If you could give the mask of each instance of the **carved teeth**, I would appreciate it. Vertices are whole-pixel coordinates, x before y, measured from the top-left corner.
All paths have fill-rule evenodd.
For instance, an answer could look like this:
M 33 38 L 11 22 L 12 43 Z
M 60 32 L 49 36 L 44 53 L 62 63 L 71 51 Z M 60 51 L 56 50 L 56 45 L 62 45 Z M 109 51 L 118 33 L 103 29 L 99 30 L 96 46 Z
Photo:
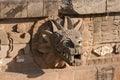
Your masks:
M 75 51 L 75 49 L 70 49 L 70 55 L 74 55 Z
M 71 56 L 69 57 L 70 63 L 73 63 L 74 59 L 74 56 Z
M 67 53 L 66 56 L 67 60 L 69 57 Z
M 63 54 L 64 58 L 66 56 L 64 52 Z

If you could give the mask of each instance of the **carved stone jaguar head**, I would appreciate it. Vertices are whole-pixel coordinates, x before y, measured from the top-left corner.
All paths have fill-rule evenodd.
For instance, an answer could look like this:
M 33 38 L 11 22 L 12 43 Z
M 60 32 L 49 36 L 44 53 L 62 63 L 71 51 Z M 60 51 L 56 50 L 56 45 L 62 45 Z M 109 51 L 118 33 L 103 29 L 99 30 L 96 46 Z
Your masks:
M 53 28 L 53 32 L 50 37 L 51 47 L 52 45 L 52 47 L 55 52 L 55 54 L 57 54 L 62 57 L 65 61 L 71 65 L 75 65 L 79 63 L 80 63 L 82 52 L 83 54 L 82 49 L 82 39 L 81 30 L 80 30 L 82 22 L 80 21 L 79 21 L 73 26 L 71 21 L 69 17 L 65 17 L 64 26 L 62 26 L 59 24 L 53 21 L 51 21 Z
M 73 23 L 69 17 L 65 17 L 65 19 L 63 21 L 63 26 L 60 24 L 56 22 L 58 21 L 52 20 L 48 21 L 49 23 L 49 25 L 43 27 L 46 29 L 42 29 L 41 33 L 42 38 L 43 39 L 39 41 L 45 40 L 44 41 L 44 43 L 42 42 L 39 44 L 37 45 L 39 45 L 38 50 L 40 53 L 45 53 L 44 55 L 44 59 L 46 64 L 51 65 L 51 64 L 55 65 L 60 63 L 60 65 L 64 63 L 61 62 L 65 62 L 64 61 L 71 65 L 77 65 L 81 64 L 81 56 L 83 52 L 82 51 L 82 36 L 81 32 L 83 28 L 81 25 L 82 25 L 82 20 L 78 20 L 73 26 L 72 22 Z M 41 38 L 41 37 L 39 38 L 40 40 Z

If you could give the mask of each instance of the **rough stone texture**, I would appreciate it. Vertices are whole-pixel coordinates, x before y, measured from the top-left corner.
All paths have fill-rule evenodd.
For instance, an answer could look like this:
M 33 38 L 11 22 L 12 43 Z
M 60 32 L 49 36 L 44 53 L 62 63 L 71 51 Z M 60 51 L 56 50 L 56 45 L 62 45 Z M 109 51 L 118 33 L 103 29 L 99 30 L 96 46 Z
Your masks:
M 56 16 L 57 13 L 58 15 L 58 4 L 57 0 L 44 0 L 44 6 L 42 7 L 44 7 L 43 11 L 44 13 L 44 17 L 45 15 L 50 16 Z
M 119 6 L 120 1 L 118 0 L 90 0 L 92 1 L 88 0 L 71 0 L 73 1 L 69 0 L 18 0 L 20 1 L 16 0 L 0 0 L 0 18 L 16 18 L 37 17 L 54 16 L 58 15 L 59 14 L 93 14 L 114 12 L 118 12 L 120 11 Z
M 26 17 L 27 16 L 26 12 L 27 10 L 27 6 L 26 8 L 27 4 L 25 3 L 11 2 L 2 2 L 0 3 L 1 5 L 1 18 L 15 18 Z
M 43 5 L 43 0 L 41 0 L 37 2 L 29 2 L 28 5 L 28 17 L 36 17 L 43 16 L 44 12 L 43 14 L 43 8 L 44 10 Z
M 117 65 L 115 72 L 114 76 L 115 74 L 114 80 L 116 80 L 120 78 L 120 76 L 117 75 L 120 75 L 120 67 L 118 66 Z
M 59 12 L 63 14 L 93 14 L 100 13 L 104 13 L 108 12 L 106 13 L 113 12 L 119 12 L 120 10 L 119 8 L 120 6 L 119 7 L 120 1 L 118 0 L 90 0 L 92 1 L 88 0 L 71 0 L 73 1 L 69 0 L 60 0 L 60 4 L 58 4 L 62 7 L 60 7 Z
M 45 1 L 41 0 L 25 0 L 27 1 L 23 0 L 18 0 L 20 1 L 15 0 L 11 0 L 7 1 L 8 0 L 3 0 L 1 1 L 0 2 L 0 18 L 19 18 L 34 17 L 41 17 L 58 15 L 58 8 L 56 7 L 58 7 L 57 3 L 58 5 L 57 1 L 53 0 L 55 1 L 50 0 L 52 1 L 43 0 Z
M 69 0 L 61 0 L 60 7 L 61 7 L 59 11 L 61 14 L 90 14 L 101 13 L 105 13 L 106 11 L 106 0 L 90 0 L 92 1 L 88 0 L 71 0 L 73 1 Z
M 1 50 L 0 51 L 0 58 L 3 59 L 1 58 L 6 58 L 7 54 L 8 49 L 9 51 L 9 46 L 7 45 L 0 45 Z
M 0 42 L 1 44 L 0 45 L 8 45 L 9 43 L 8 36 L 6 32 L 4 31 L 0 31 Z
M 114 23 L 115 19 L 114 21 L 113 17 L 108 17 L 110 18 L 106 18 L 106 21 L 96 21 L 94 18 L 94 42 L 93 40 L 94 44 L 100 43 L 113 42 L 119 42 L 119 28 L 118 30 L 119 26 L 120 25 L 115 25 Z M 101 17 L 100 19 L 102 19 Z
M 107 0 L 107 12 L 119 12 L 120 11 L 119 7 L 120 7 L 119 3 L 120 5 L 120 1 L 118 0 Z
M 79 14 L 88 14 L 99 13 L 103 13 L 107 10 L 105 10 L 106 4 L 105 5 L 106 0 L 74 0 L 72 1 L 73 7 L 73 11 L 74 9 L 76 13 L 77 12 Z
M 11 79 L 16 80 L 20 79 L 25 80 L 29 80 L 27 79 L 32 80 L 68 80 L 66 79 L 73 80 L 96 80 L 96 79 L 100 80 L 104 79 L 107 80 L 119 80 L 120 70 L 120 68 L 118 64 L 114 66 L 108 65 L 99 66 L 83 67 L 80 68 L 76 67 L 75 69 L 75 67 L 71 69 L 58 70 L 54 71 L 53 70 L 49 70 L 49 72 L 45 72 L 45 74 L 35 73 L 34 72 L 30 74 L 14 73 L 6 72 L 8 73 L 0 73 L 1 76 L 4 76 L 2 77 L 0 77 L 1 80 L 6 80 Z M 111 75 L 115 75 L 114 77 Z M 113 73 L 114 72 L 116 73 Z M 107 73 L 109 74 L 106 74 Z

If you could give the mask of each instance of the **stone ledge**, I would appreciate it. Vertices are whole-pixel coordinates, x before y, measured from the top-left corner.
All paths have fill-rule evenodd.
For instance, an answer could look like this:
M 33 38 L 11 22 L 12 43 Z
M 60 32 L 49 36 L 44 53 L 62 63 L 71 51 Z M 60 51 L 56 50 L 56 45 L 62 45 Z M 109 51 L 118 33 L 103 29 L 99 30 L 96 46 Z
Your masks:
M 96 76 L 98 69 L 100 72 L 103 67 L 107 68 L 108 67 L 112 65 L 103 65 L 102 65 L 100 66 L 88 66 L 74 67 L 67 69 L 69 68 L 65 69 L 52 69 L 44 70 L 45 72 L 43 75 L 42 73 L 33 71 L 28 73 L 30 75 L 19 73 L 3 72 L 0 73 L 1 77 L 0 76 L 0 80 L 20 80 L 18 79 L 27 80 L 84 80 L 82 79 L 87 80 L 96 80 Z M 114 75 L 114 79 L 112 80 L 119 80 L 120 71 L 120 67 L 119 64 L 113 64 L 112 67 L 113 65 L 114 71 L 115 69 Z

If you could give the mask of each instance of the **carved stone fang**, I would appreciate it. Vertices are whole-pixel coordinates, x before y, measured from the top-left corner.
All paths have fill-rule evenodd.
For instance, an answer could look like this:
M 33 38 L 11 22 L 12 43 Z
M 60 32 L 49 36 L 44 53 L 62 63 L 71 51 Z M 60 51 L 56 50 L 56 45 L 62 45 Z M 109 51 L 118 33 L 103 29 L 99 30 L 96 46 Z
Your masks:
M 76 26 L 75 24 L 74 30 L 79 30 L 82 25 L 82 19 L 80 21 L 79 19 Z
M 68 28 L 67 16 L 66 18 L 65 16 L 64 28 L 64 30 L 67 30 Z
M 64 24 L 63 28 L 64 26 L 64 30 L 72 29 L 73 28 L 71 19 L 69 17 L 65 16 Z
M 49 21 L 52 23 L 53 32 L 59 31 L 58 30 L 58 29 L 54 23 L 53 21 Z
M 56 22 L 52 20 L 49 21 L 52 23 L 53 32 L 55 32 L 59 30 L 64 30 L 62 26 Z

